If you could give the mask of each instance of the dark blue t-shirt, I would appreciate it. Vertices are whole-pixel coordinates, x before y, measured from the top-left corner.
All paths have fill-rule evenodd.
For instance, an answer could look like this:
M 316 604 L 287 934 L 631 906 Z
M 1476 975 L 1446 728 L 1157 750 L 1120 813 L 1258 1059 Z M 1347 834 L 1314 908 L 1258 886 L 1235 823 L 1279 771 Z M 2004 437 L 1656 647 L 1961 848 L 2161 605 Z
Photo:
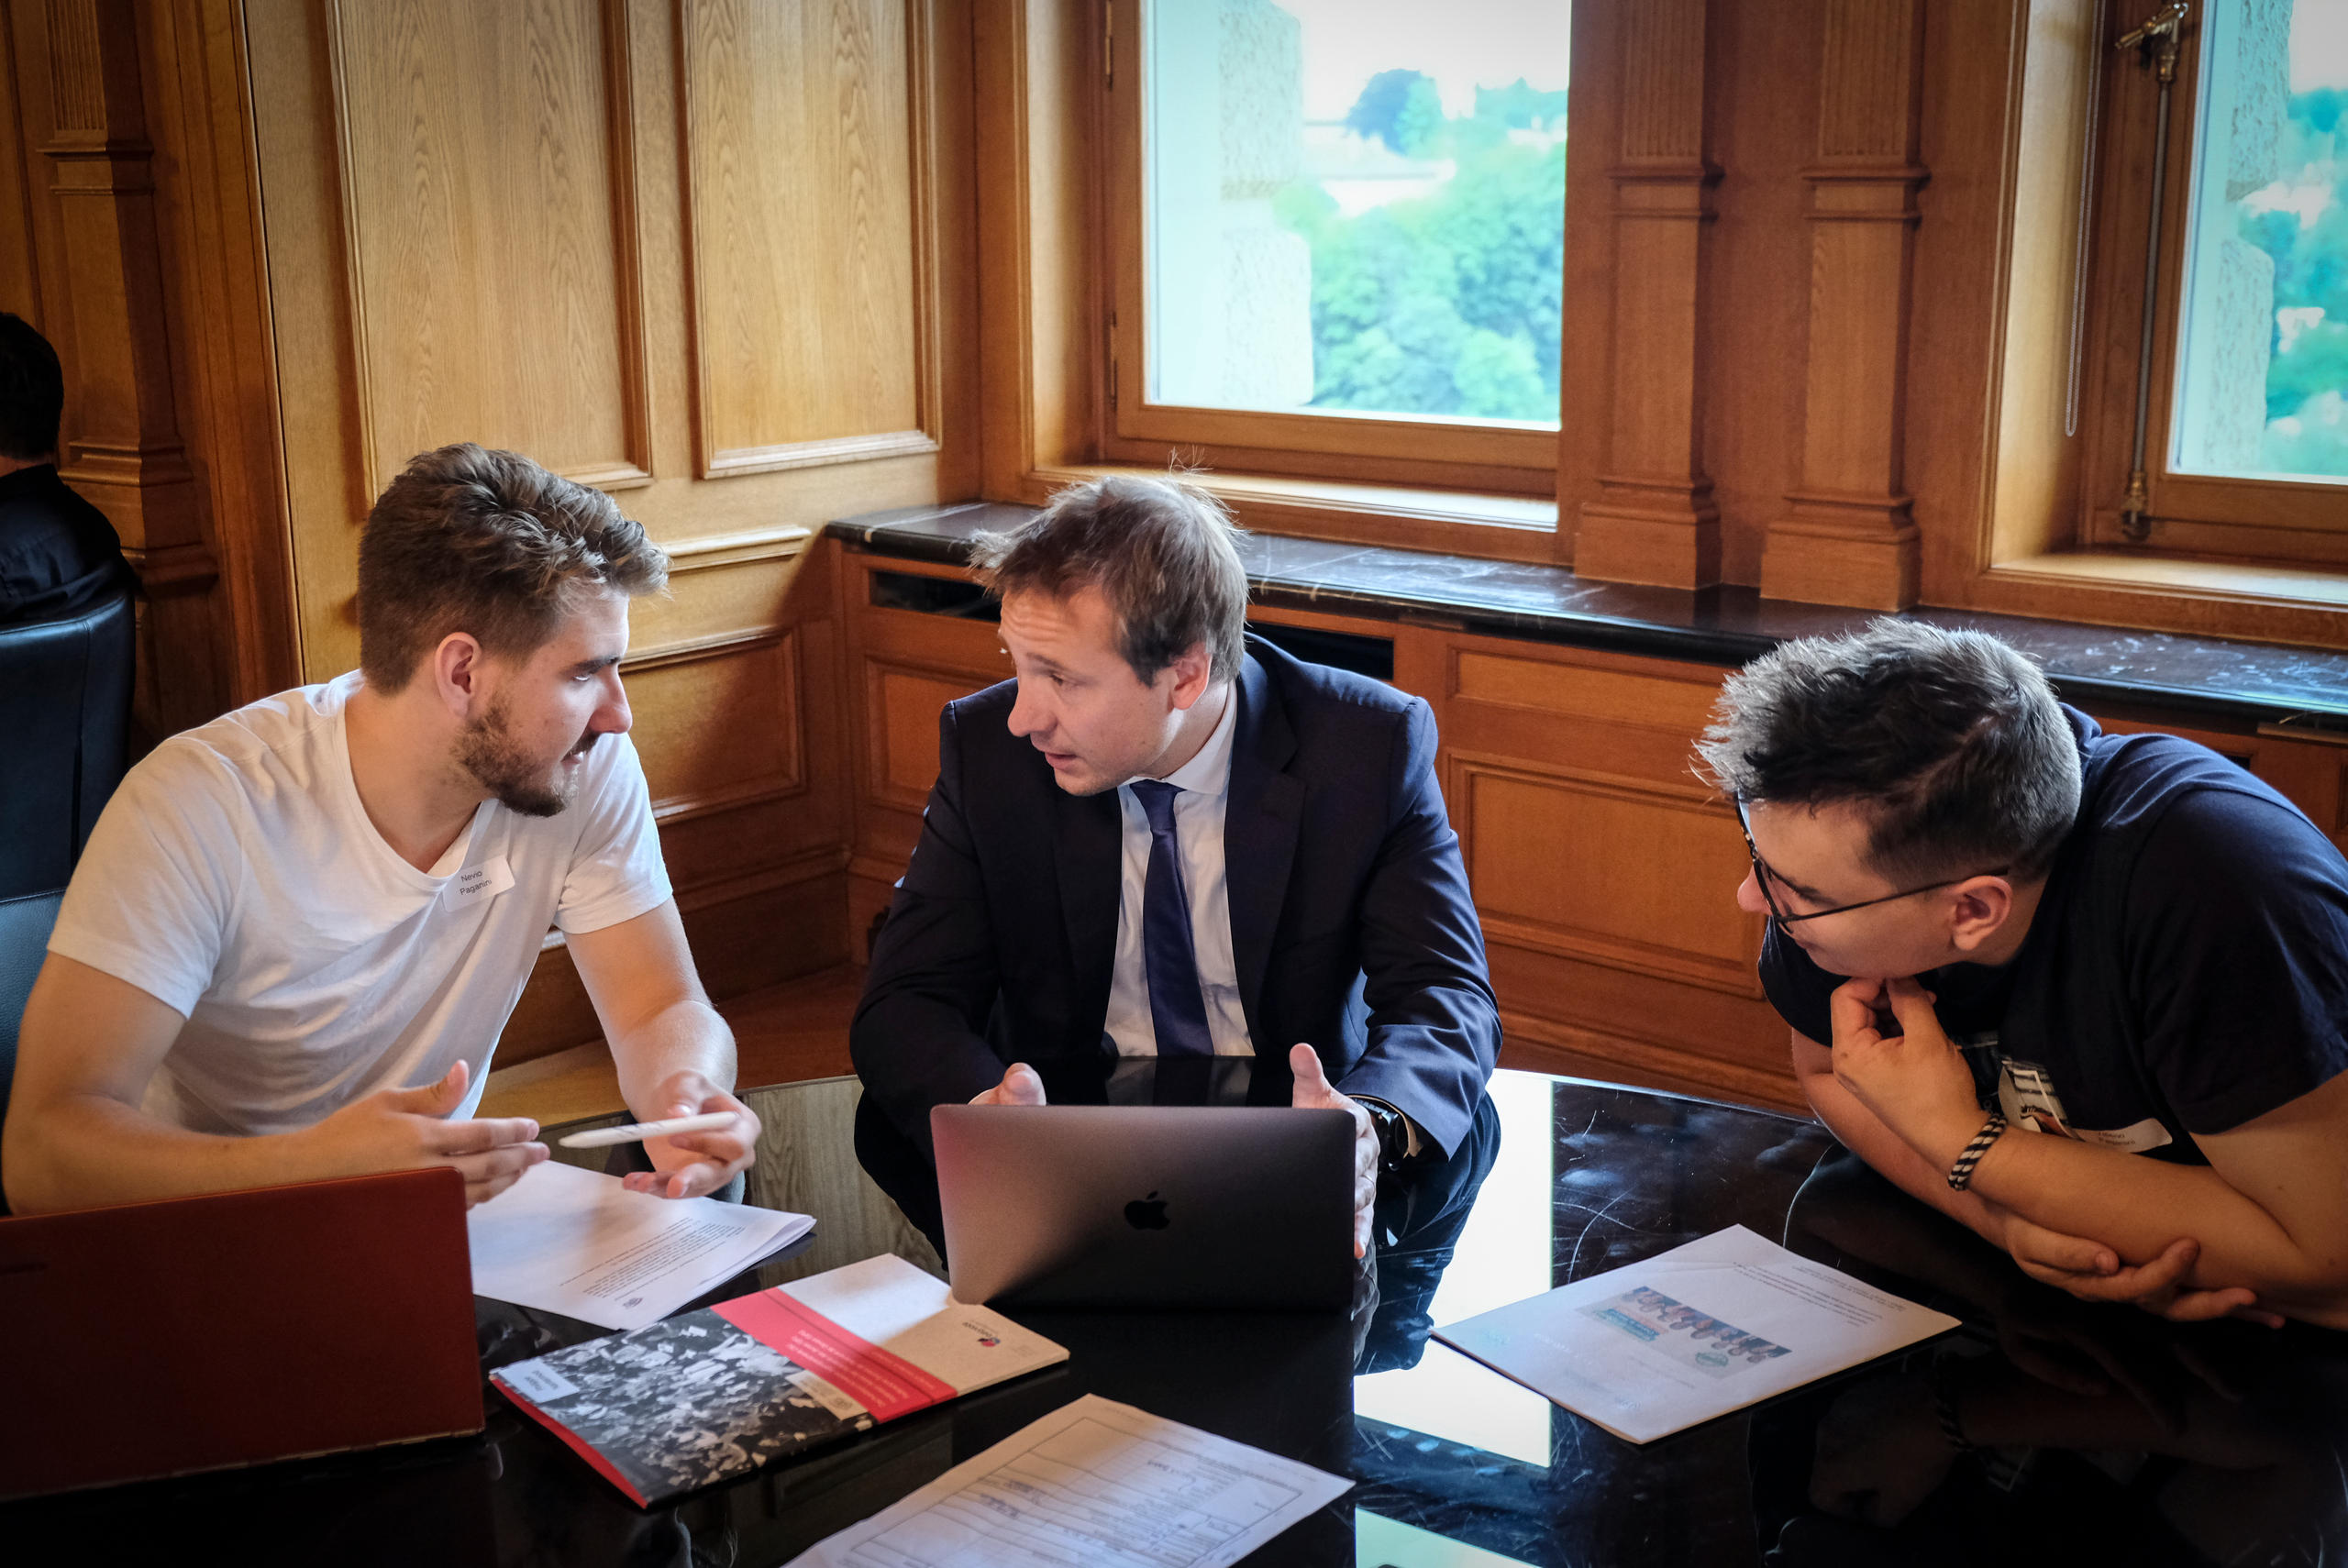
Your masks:
M 2009 1120 L 2114 1147 L 2204 1164 L 2191 1134 L 2226 1132 L 2306 1094 L 2348 1067 L 2348 860 L 2288 800 L 2212 751 L 2173 735 L 2105 735 L 2088 715 L 2066 708 L 2080 745 L 2084 773 L 2080 817 L 2062 845 L 2021 950 L 2004 966 L 1956 964 L 1919 977 L 1936 995 L 1935 1014 L 1971 1063 L 1985 1109 L 2001 1109 Z M 1829 998 L 1840 982 L 1772 929 L 1766 941 L 1759 973 L 1773 1005 L 1795 1030 L 1823 1044 L 1832 1041 Z

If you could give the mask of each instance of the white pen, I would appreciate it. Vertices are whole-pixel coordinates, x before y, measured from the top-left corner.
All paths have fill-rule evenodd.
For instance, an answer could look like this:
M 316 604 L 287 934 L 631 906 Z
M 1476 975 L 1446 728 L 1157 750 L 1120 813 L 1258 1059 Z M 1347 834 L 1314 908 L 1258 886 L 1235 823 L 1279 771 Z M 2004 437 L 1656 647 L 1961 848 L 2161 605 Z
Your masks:
M 618 1126 L 570 1134 L 559 1140 L 561 1146 L 579 1148 L 598 1147 L 678 1134 L 715 1130 L 733 1124 L 735 1113 L 722 1112 Z

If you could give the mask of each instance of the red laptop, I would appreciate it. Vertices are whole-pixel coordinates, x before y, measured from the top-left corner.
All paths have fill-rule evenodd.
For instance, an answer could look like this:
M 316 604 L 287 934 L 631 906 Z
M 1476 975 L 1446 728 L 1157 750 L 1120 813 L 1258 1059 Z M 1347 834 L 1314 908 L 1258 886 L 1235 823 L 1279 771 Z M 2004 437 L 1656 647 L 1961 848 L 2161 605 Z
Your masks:
M 27 1496 L 481 1430 L 484 1421 L 460 1176 L 438 1168 L 0 1220 L 0 1497 Z

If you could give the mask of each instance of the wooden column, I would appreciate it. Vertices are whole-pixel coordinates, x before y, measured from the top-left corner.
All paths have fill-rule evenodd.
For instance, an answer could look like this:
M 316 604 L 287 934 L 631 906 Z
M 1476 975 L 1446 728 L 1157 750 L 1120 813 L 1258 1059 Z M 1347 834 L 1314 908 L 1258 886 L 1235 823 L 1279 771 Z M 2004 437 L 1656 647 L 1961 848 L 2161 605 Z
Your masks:
M 1905 373 L 1917 191 L 1928 174 L 1918 163 L 1923 14 L 1922 0 L 1829 0 L 1826 10 L 1816 162 L 1803 173 L 1811 184 L 1811 269 L 1803 439 L 1799 483 L 1786 494 L 1787 511 L 1769 526 L 1761 572 L 1763 596 L 1894 611 L 1913 604 L 1919 594 L 1920 547 L 1902 474 Z
M 1720 521 L 1702 461 L 1703 307 L 1717 168 L 1707 156 L 1705 0 L 1639 0 L 1623 9 L 1620 159 L 1609 172 L 1615 189 L 1611 401 L 1606 465 L 1598 499 L 1582 504 L 1575 546 L 1574 570 L 1582 577 L 1693 589 L 1720 580 Z
M 35 204 L 43 323 L 66 367 L 68 402 L 59 464 L 64 479 L 107 514 L 145 588 L 137 704 L 142 729 L 158 734 L 208 717 L 221 706 L 208 592 L 219 575 L 202 530 L 203 499 L 180 427 L 167 321 L 166 289 L 139 63 L 139 21 L 133 0 L 50 0 L 12 7 L 21 105 L 41 193 Z

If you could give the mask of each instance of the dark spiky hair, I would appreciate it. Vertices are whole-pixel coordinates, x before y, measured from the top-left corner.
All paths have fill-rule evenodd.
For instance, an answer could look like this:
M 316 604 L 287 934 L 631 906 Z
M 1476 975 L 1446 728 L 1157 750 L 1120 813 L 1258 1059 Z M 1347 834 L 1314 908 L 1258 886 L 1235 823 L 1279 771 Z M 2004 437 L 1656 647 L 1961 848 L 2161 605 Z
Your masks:
M 1870 821 L 1869 862 L 1878 872 L 1898 882 L 2001 871 L 2024 881 L 2043 874 L 2077 813 L 2082 781 L 2077 743 L 2050 684 L 2032 661 L 1988 634 L 1885 617 L 1852 635 L 1789 641 L 1727 679 L 1698 751 L 1704 770 L 1722 791 L 1746 801 L 1808 807 L 1848 804 Z

